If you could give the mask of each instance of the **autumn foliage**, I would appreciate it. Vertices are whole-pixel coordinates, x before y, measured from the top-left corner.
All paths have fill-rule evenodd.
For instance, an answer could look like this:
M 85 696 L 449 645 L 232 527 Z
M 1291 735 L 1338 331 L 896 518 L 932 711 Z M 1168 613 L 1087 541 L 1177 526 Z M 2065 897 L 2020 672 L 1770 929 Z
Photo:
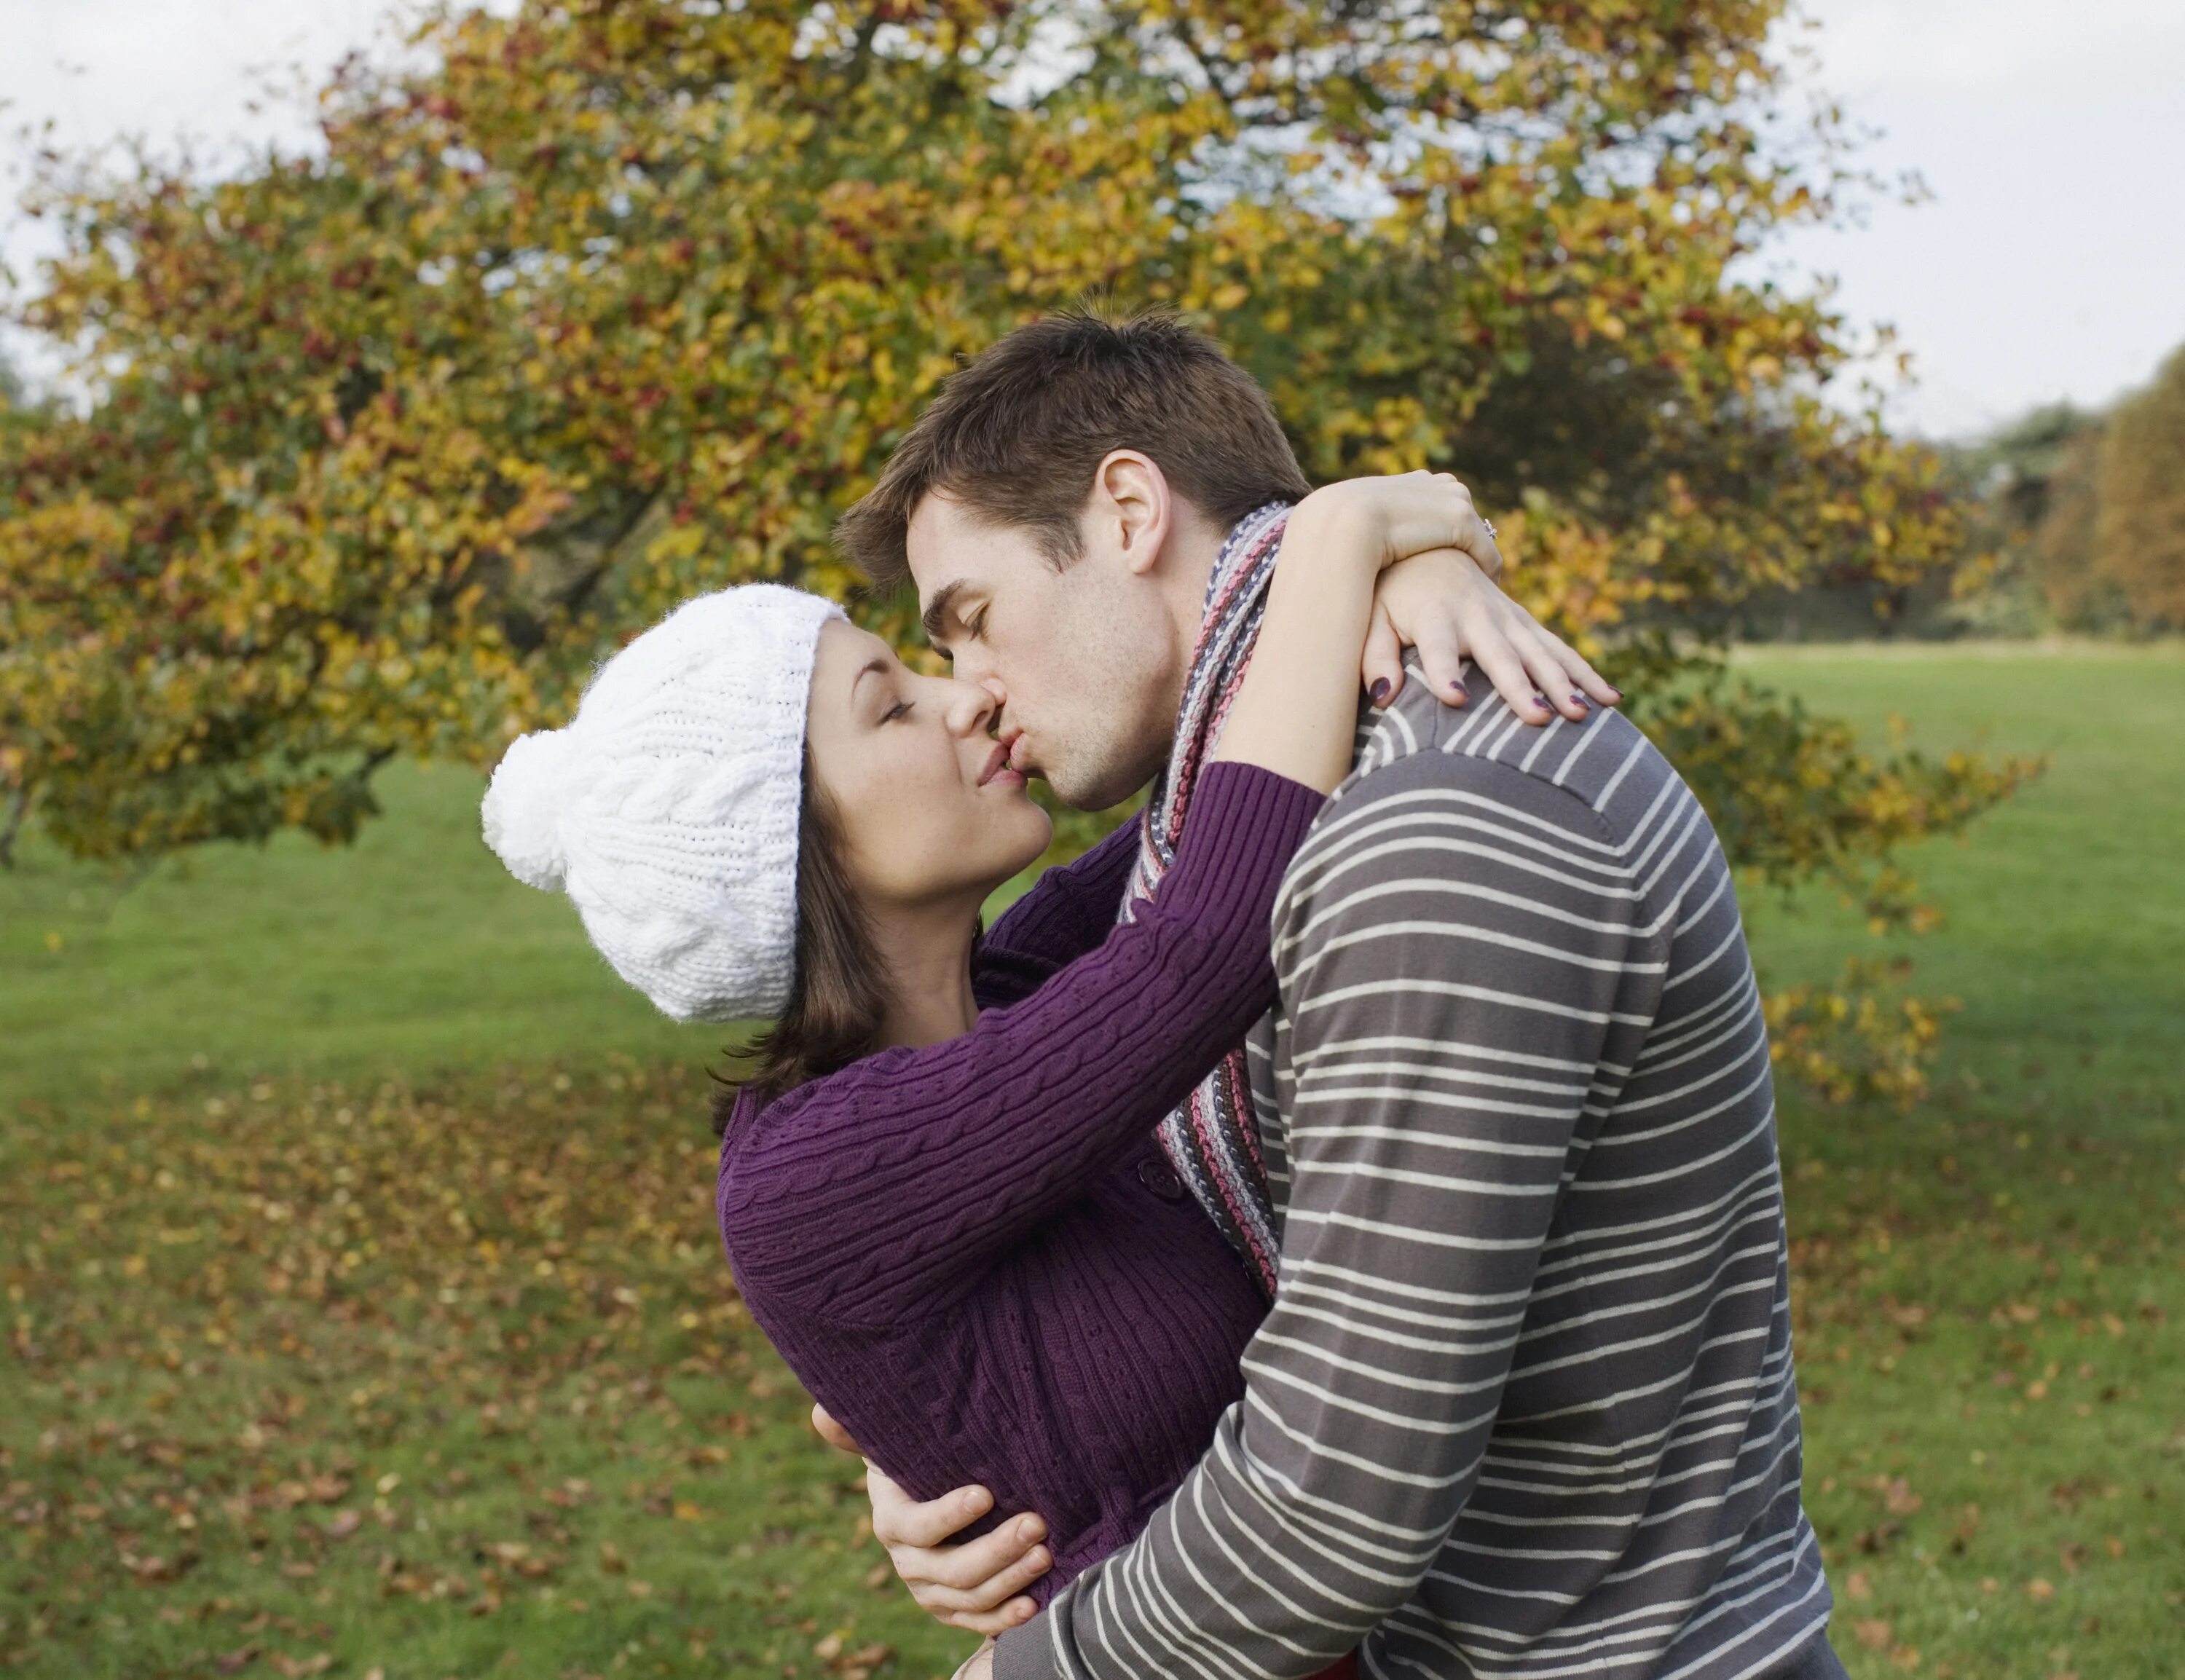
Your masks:
M 1086 293 L 1176 307 L 1208 325 L 1270 390 L 1315 477 L 1433 466 L 1463 472 L 1500 522 L 1519 588 L 1615 669 L 1721 821 L 1735 857 L 1780 884 L 1828 874 L 1896 924 L 1913 913 L 1886 859 L 1903 842 L 1963 825 L 2024 768 L 1868 756 L 1844 733 L 1710 677 L 1709 636 L 1745 594 L 1829 577 L 1910 580 L 1956 557 L 1963 533 L 1931 456 L 1818 399 L 1854 336 L 1820 301 L 1735 279 L 1733 262 L 1779 226 L 1827 215 L 1841 179 L 1830 125 L 1789 120 L 1772 0 L 1659 6 L 1631 0 L 1362 0 L 1332 7 L 1188 0 L 899 0 L 861 5 L 577 0 L 499 18 L 453 8 L 422 26 L 410 68 L 351 62 L 321 96 L 324 149 L 209 182 L 142 165 L 119 176 L 53 159 L 31 201 L 65 237 L 19 315 L 73 358 L 87 404 L 0 424 L 0 775 L 45 831 L 80 855 L 126 857 L 293 828 L 338 841 L 372 814 L 372 773 L 397 754 L 492 760 L 515 732 L 560 714 L 599 654 L 688 592 L 764 576 L 847 592 L 828 531 L 959 355 Z M 1852 1085 L 1913 1089 L 1902 1035 Z
M 2170 355 L 2150 386 L 2124 400 L 2112 415 L 2100 444 L 2094 539 L 2096 569 L 2121 591 L 2140 622 L 2185 628 L 2185 347 Z

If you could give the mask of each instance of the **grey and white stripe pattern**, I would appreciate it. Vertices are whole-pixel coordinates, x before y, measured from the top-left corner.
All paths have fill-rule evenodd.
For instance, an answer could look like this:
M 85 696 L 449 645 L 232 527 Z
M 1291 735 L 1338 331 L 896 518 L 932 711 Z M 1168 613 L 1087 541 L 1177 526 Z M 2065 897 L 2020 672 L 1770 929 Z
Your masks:
M 1374 1677 L 1739 1677 L 1767 1675 L 1820 1633 L 1830 1606 L 1814 1536 L 1800 1508 L 1801 1438 L 1791 1354 L 1785 1242 L 1766 1036 L 1728 867 L 1706 815 L 1665 759 L 1618 714 L 1529 729 L 1498 701 L 1447 712 L 1416 681 L 1362 732 L 1360 762 L 1291 867 L 1274 918 L 1282 1004 L 1255 1035 L 1249 1063 L 1282 1234 L 1277 1301 L 1245 1356 L 1247 1396 L 1225 1415 L 1209 1454 L 1134 1544 L 1078 1577 L 1037 1621 L 1001 1641 L 1002 1675 L 1304 1677 L 1356 1647 Z

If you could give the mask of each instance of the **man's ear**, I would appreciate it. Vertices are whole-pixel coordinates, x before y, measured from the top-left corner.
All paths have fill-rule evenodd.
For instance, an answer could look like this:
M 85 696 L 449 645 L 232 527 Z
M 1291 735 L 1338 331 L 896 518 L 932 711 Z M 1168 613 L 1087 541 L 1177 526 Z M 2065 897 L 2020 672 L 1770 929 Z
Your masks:
M 1140 452 L 1127 449 L 1111 451 L 1096 468 L 1092 494 L 1087 510 L 1087 534 L 1102 545 L 1109 547 L 1128 570 L 1139 576 L 1148 576 L 1157 564 L 1176 510 L 1172 493 L 1156 462 Z

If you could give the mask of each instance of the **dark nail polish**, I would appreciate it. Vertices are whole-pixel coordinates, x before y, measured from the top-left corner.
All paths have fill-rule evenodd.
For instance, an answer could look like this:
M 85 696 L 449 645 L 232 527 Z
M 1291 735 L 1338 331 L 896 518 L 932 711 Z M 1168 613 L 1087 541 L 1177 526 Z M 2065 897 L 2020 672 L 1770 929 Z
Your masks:
M 1468 703 L 1468 692 L 1461 684 L 1452 682 L 1450 688 L 1452 703 L 1459 706 Z
M 1623 697 L 1623 690 L 1609 684 L 1609 691 L 1616 700 L 1620 700 Z
M 1587 705 L 1587 700 L 1584 695 L 1573 692 L 1570 696 L 1571 701 L 1582 708 Z
M 1381 678 L 1375 681 L 1371 690 L 1371 697 L 1374 705 L 1378 706 L 1385 704 L 1391 689 L 1389 679 Z

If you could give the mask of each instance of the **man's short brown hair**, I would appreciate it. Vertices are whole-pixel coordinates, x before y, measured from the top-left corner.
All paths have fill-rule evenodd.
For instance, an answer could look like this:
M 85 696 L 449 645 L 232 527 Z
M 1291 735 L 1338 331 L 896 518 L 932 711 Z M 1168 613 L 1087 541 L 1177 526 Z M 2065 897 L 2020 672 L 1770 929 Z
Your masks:
M 1226 527 L 1271 500 L 1300 500 L 1310 489 L 1265 392 L 1210 339 L 1164 311 L 1118 320 L 1084 309 L 1041 319 L 1012 332 L 953 375 L 904 438 L 874 488 L 840 520 L 836 536 L 853 561 L 881 591 L 897 589 L 908 575 L 907 526 L 926 494 L 943 491 L 980 520 L 1031 530 L 1058 566 L 1078 555 L 1080 520 L 1099 462 L 1116 449 L 1137 449 L 1155 460 L 1176 492 L 1202 514 Z

